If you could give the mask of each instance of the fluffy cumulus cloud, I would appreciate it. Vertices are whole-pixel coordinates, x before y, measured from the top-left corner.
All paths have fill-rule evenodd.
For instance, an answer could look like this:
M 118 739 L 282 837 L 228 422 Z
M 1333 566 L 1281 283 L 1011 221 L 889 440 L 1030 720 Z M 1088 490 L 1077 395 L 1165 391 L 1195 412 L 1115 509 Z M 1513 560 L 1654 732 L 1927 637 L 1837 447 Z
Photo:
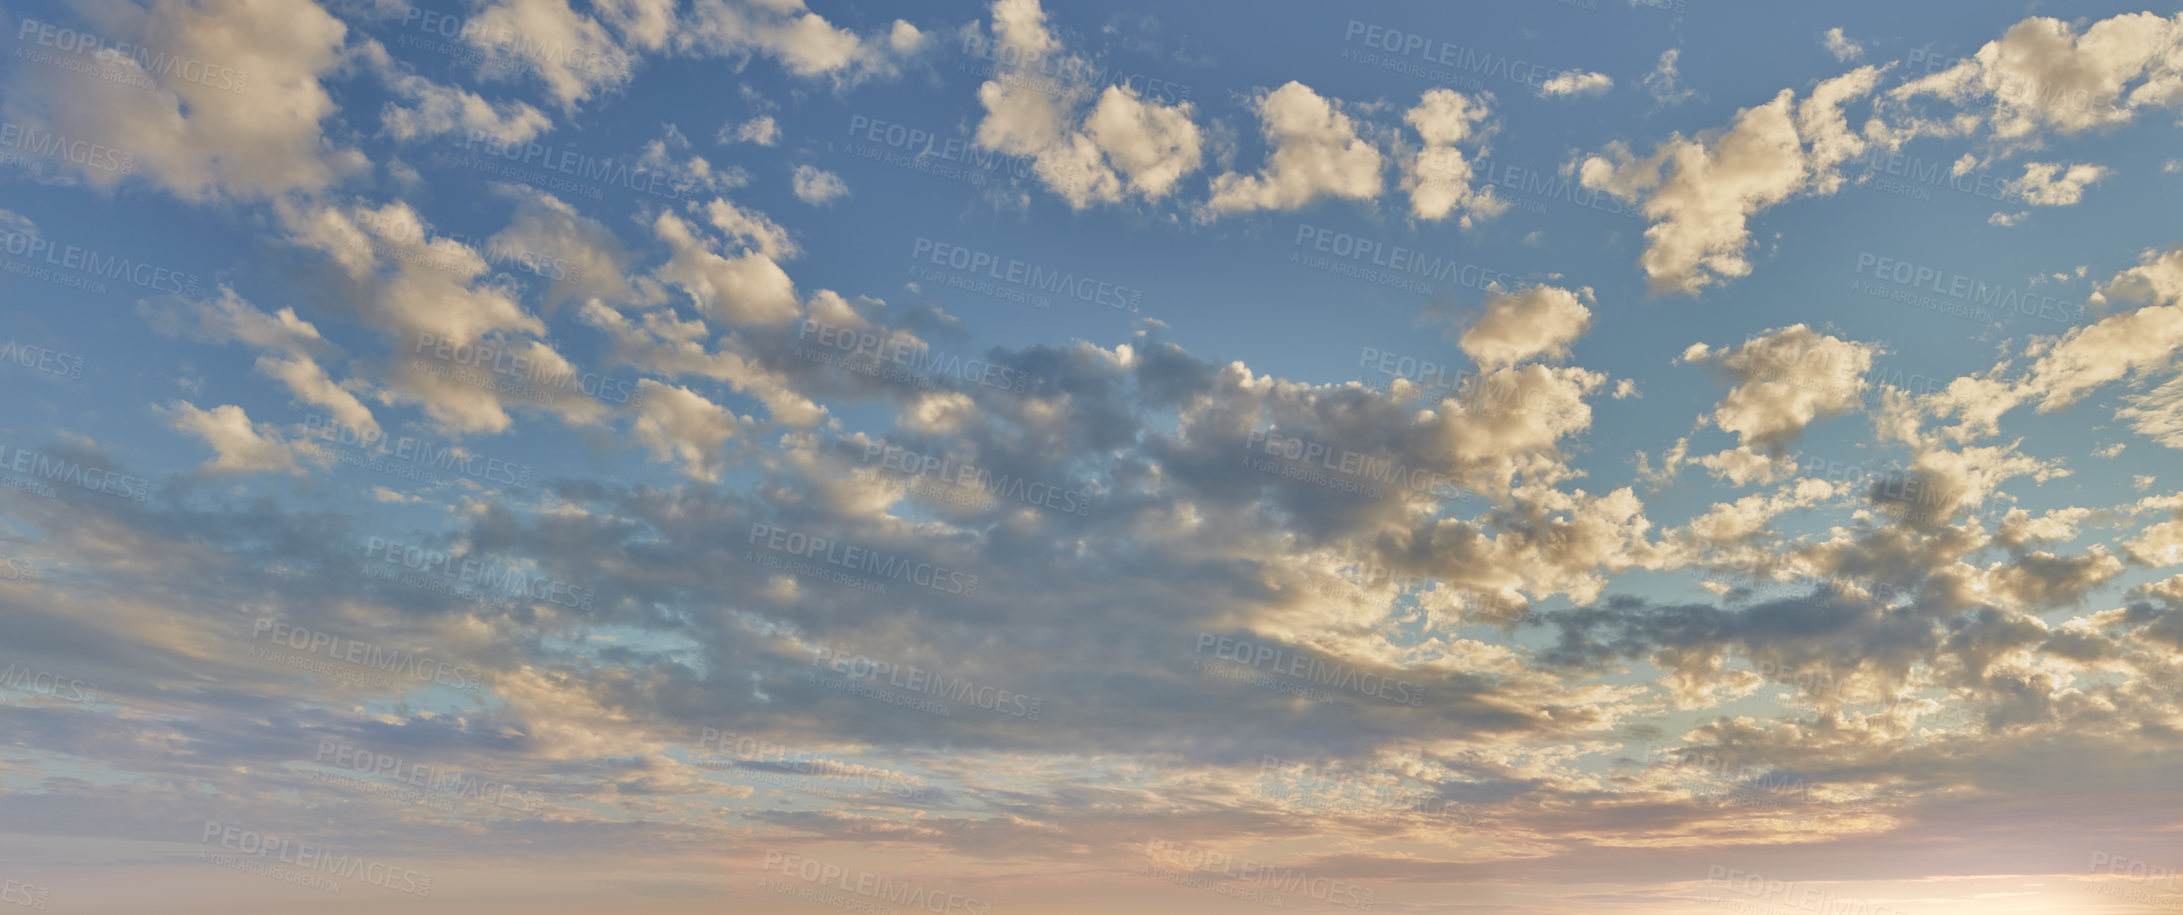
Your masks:
M 1739 111 L 1729 127 L 1688 138 L 1677 134 L 1640 158 L 1619 143 L 1583 160 L 1579 173 L 1583 185 L 1639 203 L 1651 225 L 1646 232 L 1647 247 L 1640 261 L 1653 290 L 1693 293 L 1723 280 L 1749 275 L 1749 222 L 1756 213 L 1804 192 L 1831 193 L 1844 182 L 1837 166 L 1866 150 L 1867 141 L 1848 127 L 1842 106 L 1875 90 L 1881 70 L 1865 67 L 1820 83 L 1800 102 L 1793 90 L 1782 90 L 1769 102 Z
M 633 76 L 636 57 L 617 42 L 608 27 L 593 17 L 575 10 L 566 0 L 494 0 L 476 11 L 462 26 L 462 34 L 480 56 L 479 75 L 509 80 L 526 79 L 537 81 L 554 101 L 569 109 L 626 84 Z
M 685 52 L 733 57 L 761 54 L 778 61 L 789 73 L 802 77 L 826 77 L 843 86 L 872 78 L 889 78 L 898 75 L 903 64 L 925 51 L 930 37 L 908 21 L 899 19 L 869 35 L 860 35 L 831 23 L 800 0 L 697 0 L 678 24 L 673 43 Z
M 1488 298 L 1484 314 L 1459 336 L 1459 347 L 1483 368 L 1501 368 L 1536 356 L 1565 354 L 1569 345 L 1591 326 L 1591 310 L 1583 303 L 1592 301 L 1592 290 L 1586 287 L 1575 292 L 1546 284 Z
M 2055 163 L 2027 162 L 2022 177 L 2012 183 L 2012 190 L 2031 204 L 2042 206 L 2069 206 L 2077 204 L 2081 199 L 2086 186 L 2097 182 L 2110 171 L 2102 166 L 2087 164 L 2064 165 Z
M 836 174 L 807 164 L 799 164 L 792 170 L 792 190 L 800 200 L 813 205 L 824 205 L 849 194 L 847 186 Z
M 1679 358 L 1681 362 L 1712 367 L 1721 372 L 1732 387 L 1706 418 L 1715 426 L 1738 437 L 1737 449 L 1700 462 L 1716 473 L 1740 482 L 1767 475 L 1810 424 L 1819 420 L 1848 413 L 1861 405 L 1877 348 L 1870 345 L 1842 339 L 1799 324 L 1762 333 L 1740 344 L 1717 348 L 1701 342 L 1690 345 Z
M 676 460 L 684 473 L 695 479 L 718 483 L 726 462 L 725 446 L 738 431 L 738 420 L 732 413 L 687 388 L 662 384 L 647 379 L 644 383 L 646 396 L 632 427 L 636 440 L 651 452 L 656 460 Z
M 1116 203 L 1133 196 L 1152 202 L 1172 194 L 1180 180 L 1201 167 L 1204 134 L 1194 120 L 1194 106 L 1188 100 L 1169 103 L 1145 98 L 1136 88 L 1115 84 L 1096 91 L 1096 100 L 1086 107 L 1080 100 L 1095 90 L 1085 75 L 1093 69 L 1084 59 L 1066 55 L 1037 0 L 996 0 L 992 10 L 992 45 L 999 72 L 979 87 L 978 98 L 986 113 L 977 126 L 976 139 L 981 146 L 1033 159 L 1038 180 L 1079 210 L 1094 203 Z M 1063 75 L 1056 87 L 1034 61 L 1058 61 L 1050 69 Z
M 1540 84 L 1539 94 L 1546 97 L 1587 95 L 1603 95 L 1613 88 L 1613 80 L 1607 74 L 1595 72 L 1569 71 L 1557 75 Z
M 185 401 L 177 401 L 162 410 L 170 427 L 197 437 L 214 450 L 215 456 L 201 467 L 206 472 L 249 473 L 280 471 L 300 474 L 304 471 L 291 444 L 265 424 L 253 423 L 241 407 L 229 403 L 205 410 Z
M 2085 910 L 2084 887 L 2055 877 L 2095 850 L 2159 862 L 2183 799 L 2171 786 L 2183 708 L 2183 498 L 2166 467 L 2183 436 L 2183 251 L 2130 208 L 2153 127 L 2113 115 L 2168 105 L 2175 19 L 2020 22 L 1964 63 L 1927 75 L 1828 62 L 1793 90 L 1766 84 L 1714 129 L 1572 135 L 1568 178 L 1640 209 L 1628 223 L 1557 205 L 1514 232 L 1482 224 L 1509 205 L 1478 181 L 1490 144 L 1536 151 L 1542 114 L 1587 106 L 1440 88 L 1365 95 L 1308 61 L 1182 104 L 1112 60 L 1212 84 L 1248 43 L 1172 32 L 1163 12 L 1093 16 L 1006 0 L 954 35 L 997 50 L 992 73 L 928 64 L 929 36 L 887 10 L 786 0 L 480 0 L 449 20 L 468 50 L 440 59 L 380 31 L 406 27 L 398 4 L 175 3 L 85 5 L 81 16 L 111 36 L 248 70 L 251 91 L 230 100 L 157 72 L 122 88 L 30 60 L 8 70 L 8 121 L 137 140 L 137 176 L 26 188 L 0 214 L 10 245 L 50 238 L 199 271 L 203 288 L 172 292 L 56 261 L 12 267 L 1 466 L 0 665 L 97 685 L 87 702 L 6 672 L 7 821 L 57 841 L 0 876 L 97 909 L 177 892 L 148 862 L 192 853 L 207 822 L 425 865 L 466 899 L 550 892 L 574 909 L 716 910 L 720 892 L 780 875 L 786 855 L 1014 910 L 1186 911 L 1204 888 L 1145 876 L 1225 855 L 1279 869 L 1350 886 L 1386 911 L 1475 898 L 1509 911 L 1681 911 L 1704 907 L 1712 867 L 1872 895 L 1846 908 Z M 1768 211 L 1830 194 L 1827 205 L 1994 249 L 1935 263 L 2005 263 L 2085 311 L 2072 323 L 1902 313 L 1800 281 L 1848 272 L 1849 254 Z M 2102 229 L 2058 246 L 1949 221 L 1962 210 L 1849 193 L 1853 160 L 1918 143 Z M 782 132 L 865 114 L 958 129 L 948 154 L 1025 156 L 1025 183 L 970 187 Z M 449 135 L 562 141 L 663 178 L 650 190 L 450 164 Z M 756 82 L 706 158 L 640 94 L 683 70 Z M 1055 294 L 1050 309 L 985 295 L 1037 267 L 1172 290 L 1172 324 Z M 1286 262 L 1293 228 L 1267 215 L 1332 203 L 1328 231 L 1384 242 L 1326 271 Z M 359 751 L 421 773 L 489 773 L 493 788 L 396 796 L 335 775 Z M 999 255 L 984 276 L 904 281 L 897 242 L 945 235 Z M 1704 293 L 1758 270 L 1762 243 L 1788 279 L 1729 302 L 1624 303 L 1639 269 L 1654 291 Z M 190 897 L 250 910 L 284 887 L 210 870 Z M 2091 131 L 2132 151 L 2111 167 L 2036 144 Z M 1643 87 L 1664 104 L 1687 97 L 1670 50 Z M 2026 78 L 2113 103 L 2088 119 Z M 2094 783 L 2129 803 L 2053 803 Z M 1843 62 L 1863 54 L 1838 28 L 1821 40 Z M 1035 192 L 1084 212 L 1019 208 Z
M 52 50 L 65 58 L 53 66 L 13 66 L 1 108 L 12 123 L 129 152 L 133 171 L 77 162 L 86 183 L 107 188 L 137 174 L 181 198 L 202 201 L 221 197 L 266 198 L 289 192 L 325 190 L 368 166 L 362 154 L 328 134 L 325 123 L 338 106 L 322 81 L 343 64 L 347 26 L 316 4 L 234 0 L 197 3 L 157 0 L 146 8 L 124 3 L 87 10 L 92 28 L 81 48 Z M 138 58 L 151 62 L 184 61 L 192 66 L 159 65 L 155 73 Z M 97 71 L 110 78 L 88 78 L 77 71 Z M 144 51 L 114 52 L 116 46 Z
M 1464 148 L 1477 152 L 1489 131 L 1487 107 L 1484 102 L 1447 89 L 1426 90 L 1418 105 L 1405 113 L 1404 120 L 1424 141 L 1413 157 L 1405 161 L 1401 188 L 1410 195 L 1411 213 L 1415 218 L 1437 221 L 1461 212 L 1460 224 L 1468 229 L 1475 219 L 1491 218 L 1506 209 L 1506 203 L 1496 197 L 1491 187 L 1474 187 L 1474 167 Z
M 1909 81 L 1888 92 L 1891 99 L 1906 103 L 1927 95 L 1966 109 L 1967 118 L 1948 117 L 1922 128 L 1937 133 L 1961 133 L 1984 130 L 2005 143 L 2037 147 L 2044 131 L 2067 135 L 2131 121 L 2140 110 L 2161 110 L 2183 104 L 2183 13 L 2168 17 L 2137 12 L 2092 22 L 2080 33 L 2075 25 L 2048 17 L 2027 17 L 1950 69 Z
M 1292 81 L 1256 97 L 1253 104 L 1267 148 L 1264 166 L 1254 175 L 1225 172 L 1213 178 L 1204 212 L 1214 216 L 1255 211 L 1297 209 L 1326 197 L 1366 200 L 1377 198 L 1383 186 L 1383 155 L 1376 146 L 1359 136 L 1357 125 L 1338 105 L 1299 82 Z M 1459 129 L 1445 120 L 1451 116 L 1458 118 L 1467 105 L 1462 101 L 1435 102 L 1429 97 L 1423 105 L 1434 110 L 1428 123 L 1441 132 Z
M 781 132 L 774 118 L 770 116 L 759 116 L 740 123 L 732 122 L 723 125 L 717 135 L 717 141 L 724 143 L 742 142 L 771 147 L 780 141 Z
M 1826 31 L 1822 36 L 1822 46 L 1839 61 L 1847 62 L 1861 56 L 1864 52 L 1863 46 L 1857 42 L 1848 38 L 1842 27 L 1834 27 Z

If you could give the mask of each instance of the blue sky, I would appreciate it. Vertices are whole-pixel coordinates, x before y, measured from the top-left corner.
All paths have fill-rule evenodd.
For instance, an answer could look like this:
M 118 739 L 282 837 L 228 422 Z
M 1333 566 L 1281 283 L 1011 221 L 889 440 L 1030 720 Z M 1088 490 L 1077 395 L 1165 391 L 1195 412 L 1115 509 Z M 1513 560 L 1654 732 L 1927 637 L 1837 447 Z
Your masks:
M 1357 9 L 1297 3 L 1045 8 L 1034 0 L 876 7 L 794 0 L 487 0 L 465 5 L 157 0 L 11 7 L 0 79 L 0 366 L 17 394 L 0 403 L 0 717 L 0 900 L 91 913 L 183 901 L 206 910 L 714 908 L 1050 912 L 1352 907 L 1412 911 L 2146 912 L 2173 905 L 2183 504 L 2169 475 L 2183 439 L 2183 252 L 2164 218 L 2182 185 L 2183 19 L 2114 6 L 1842 5 L 1794 11 L 1671 0 Z

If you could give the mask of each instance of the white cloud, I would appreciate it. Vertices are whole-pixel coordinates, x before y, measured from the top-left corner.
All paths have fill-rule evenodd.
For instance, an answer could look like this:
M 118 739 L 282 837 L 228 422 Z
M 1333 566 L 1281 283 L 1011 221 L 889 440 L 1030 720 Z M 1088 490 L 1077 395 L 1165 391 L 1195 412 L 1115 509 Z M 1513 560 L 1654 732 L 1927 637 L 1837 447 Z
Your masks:
M 1862 55 L 1865 50 L 1863 46 L 1845 36 L 1843 28 L 1837 27 L 1828 30 L 1822 37 L 1823 46 L 1839 61 L 1846 62 Z
M 1003 49 L 1001 71 L 980 86 L 977 96 L 986 113 L 976 129 L 977 144 L 1009 154 L 1032 157 L 1038 180 L 1080 210 L 1095 202 L 1115 203 L 1132 194 L 1152 202 L 1172 194 L 1180 179 L 1196 171 L 1202 163 L 1202 131 L 1192 119 L 1195 107 L 1186 101 L 1172 105 L 1145 99 L 1133 87 L 1109 85 L 1086 113 L 1077 100 L 1090 94 L 1091 85 L 1082 74 L 1092 69 L 1081 59 L 1067 58 L 1047 68 L 1062 75 L 1058 90 L 1045 70 L 1027 71 L 1025 61 L 1044 61 L 1058 54 L 1062 42 L 1046 28 L 1044 11 L 1035 0 L 997 0 L 992 9 L 995 42 Z
M 1574 292 L 1554 286 L 1542 285 L 1491 297 L 1485 304 L 1485 313 L 1459 337 L 1459 347 L 1484 369 L 1502 368 L 1544 354 L 1559 355 L 1591 325 L 1591 311 L 1579 300 L 1590 301 L 1593 293 L 1589 287 Z
M 724 234 L 724 242 L 717 244 L 675 212 L 661 212 L 653 222 L 655 235 L 669 246 L 673 255 L 653 274 L 661 281 L 685 290 L 701 314 L 713 320 L 737 324 L 777 325 L 793 320 L 800 312 L 793 281 L 776 261 L 776 257 L 794 256 L 796 249 L 783 230 L 761 214 L 744 211 L 721 199 L 706 208 L 710 222 Z
M 367 40 L 363 55 L 395 94 L 410 104 L 388 101 L 382 110 L 381 121 L 387 133 L 402 142 L 460 132 L 492 138 L 503 145 L 527 143 L 552 126 L 551 119 L 531 105 L 520 101 L 493 103 L 468 90 L 442 85 L 415 73 L 391 58 L 377 40 Z
M 1657 145 L 1651 155 L 1639 159 L 1620 143 L 1610 144 L 1606 155 L 1586 157 L 1579 172 L 1583 186 L 1607 191 L 1640 204 L 1652 224 L 1646 231 L 1647 246 L 1640 260 L 1652 289 L 1696 294 L 1703 287 L 1750 273 L 1748 220 L 1754 215 L 1799 193 L 1833 193 L 1845 181 L 1834 167 L 1865 150 L 1866 142 L 1850 131 L 1839 107 L 1874 90 L 1880 69 L 1868 66 L 1822 82 L 1798 105 L 1793 90 L 1783 90 L 1767 103 L 1741 110 L 1728 128 L 1687 139 L 1678 133 Z
M 807 7 L 803 0 L 696 0 L 674 37 L 678 50 L 735 58 L 759 53 L 777 60 L 790 74 L 801 77 L 830 77 L 837 85 L 850 86 L 870 78 L 890 78 L 898 74 L 902 63 L 925 50 L 929 38 L 909 22 L 897 19 L 881 34 L 863 37 L 834 25 Z
M 284 472 L 299 474 L 304 472 L 291 446 L 268 426 L 251 422 L 241 407 L 231 404 L 217 406 L 207 412 L 186 401 L 177 401 L 157 410 L 165 417 L 170 428 L 196 435 L 215 450 L 215 457 L 200 468 L 205 471 L 235 473 Z
M 1540 86 L 1539 94 L 1544 97 L 1583 95 L 1603 95 L 1613 87 L 1613 80 L 1605 73 L 1566 71 L 1547 80 Z
M 1473 166 L 1459 145 L 1481 146 L 1488 131 L 1486 103 L 1447 89 L 1434 89 L 1425 91 L 1418 105 L 1405 113 L 1405 121 L 1420 134 L 1424 145 L 1405 165 L 1401 187 L 1410 194 L 1413 217 L 1436 221 L 1462 210 L 1461 226 L 1470 228 L 1476 219 L 1490 218 L 1506 210 L 1506 203 L 1496 197 L 1491 187 L 1473 189 Z
M 662 384 L 649 378 L 640 381 L 645 393 L 642 407 L 632 429 L 635 440 L 651 451 L 656 461 L 680 461 L 682 472 L 694 479 L 715 483 L 721 480 L 727 460 L 725 445 L 739 430 L 739 422 L 733 413 L 684 387 Z
M 2038 132 L 2046 128 L 2070 135 L 2097 127 L 2129 122 L 2140 109 L 2173 107 L 2183 102 L 2183 13 L 2169 19 L 2148 13 L 2133 13 L 2094 22 L 2080 36 L 2070 24 L 2044 16 L 2024 19 L 1949 70 L 1915 79 L 1890 91 L 1889 98 L 1899 102 L 1928 95 L 1957 104 L 1990 103 L 1990 109 L 1965 113 L 1966 121 L 1920 126 L 1921 131 L 1962 134 L 1986 125 L 1997 139 L 2027 146 L 2038 146 Z
M 792 172 L 792 188 L 798 198 L 808 204 L 823 205 L 849 193 L 847 186 L 836 174 L 805 164 L 798 164 Z
M 732 122 L 723 125 L 716 137 L 717 141 L 722 143 L 745 142 L 768 147 L 776 145 L 782 135 L 773 117 L 765 115 L 753 118 L 738 125 Z
M 548 193 L 525 186 L 497 184 L 492 188 L 498 195 L 516 200 L 516 209 L 506 227 L 487 240 L 485 255 L 515 269 L 529 268 L 552 282 L 544 298 L 544 309 L 548 315 L 569 298 L 603 297 L 613 299 L 632 299 L 638 296 L 627 275 L 631 257 L 611 231 L 597 220 L 581 215 L 575 208 Z
M 2077 164 L 2065 166 L 2058 163 L 2027 162 L 2024 176 L 2010 184 L 2011 190 L 2022 195 L 2030 204 L 2041 206 L 2068 206 L 2078 204 L 2086 185 L 2097 182 L 2110 171 L 2104 167 L 2092 164 Z
M 1358 200 L 1373 200 L 1382 191 L 1382 155 L 1376 147 L 1358 136 L 1355 123 L 1333 103 L 1299 82 L 1292 81 L 1271 92 L 1259 95 L 1252 103 L 1260 119 L 1262 133 L 1270 148 L 1265 165 L 1258 174 L 1246 176 L 1230 172 L 1214 177 L 1204 213 L 1213 216 L 1264 209 L 1295 210 L 1326 196 Z
M 224 196 L 269 198 L 291 191 L 318 192 L 369 167 L 361 153 L 335 145 L 322 131 L 322 121 L 335 114 L 336 104 L 319 80 L 342 65 L 345 25 L 313 3 L 269 3 L 252 0 L 155 0 L 147 9 L 124 3 L 100 7 L 97 25 L 113 40 L 132 44 L 156 59 L 212 62 L 210 70 L 166 66 L 159 74 L 146 71 L 131 53 L 81 54 L 83 67 L 101 67 L 118 77 L 93 80 L 57 67 L 16 65 L 4 96 L 6 117 L 13 122 L 131 152 L 138 174 L 184 199 L 202 201 Z M 82 176 L 92 186 L 110 188 L 125 176 L 102 168 L 82 168 Z
M 1654 99 L 1657 107 L 1667 107 L 1679 104 L 1691 98 L 1695 93 L 1682 84 L 1678 65 L 1680 49 L 1671 48 L 1662 52 L 1654 69 L 1643 79 L 1642 84 Z
M 543 83 L 548 93 L 565 109 L 571 109 L 601 93 L 626 85 L 633 75 L 634 56 L 620 46 L 601 22 L 573 10 L 566 0 L 493 0 L 463 25 L 469 42 L 487 56 L 478 69 L 483 76 L 499 78 L 527 72 Z
M 1779 455 L 1814 420 L 1851 411 L 1859 407 L 1877 349 L 1869 345 L 1818 333 L 1801 323 L 1762 334 L 1736 346 L 1715 350 L 1702 343 L 1692 344 L 1681 357 L 1685 363 L 1715 365 L 1727 371 L 1734 385 L 1708 417 L 1721 429 L 1738 434 L 1741 447 Z

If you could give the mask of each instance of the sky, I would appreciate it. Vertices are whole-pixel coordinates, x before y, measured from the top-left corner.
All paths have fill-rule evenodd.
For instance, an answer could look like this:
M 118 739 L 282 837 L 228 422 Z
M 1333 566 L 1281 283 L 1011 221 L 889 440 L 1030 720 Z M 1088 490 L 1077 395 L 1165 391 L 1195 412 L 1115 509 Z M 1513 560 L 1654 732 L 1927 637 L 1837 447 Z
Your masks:
M 1539 0 L 1511 5 L 868 3 L 792 0 L 322 0 L 31 0 L 0 19 L 0 585 L 0 906 L 57 912 L 1251 913 L 2140 913 L 2183 909 L 2183 477 L 2183 245 L 2172 218 L 2183 192 L 2183 15 L 2101 3 L 1753 5 L 1704 0 Z

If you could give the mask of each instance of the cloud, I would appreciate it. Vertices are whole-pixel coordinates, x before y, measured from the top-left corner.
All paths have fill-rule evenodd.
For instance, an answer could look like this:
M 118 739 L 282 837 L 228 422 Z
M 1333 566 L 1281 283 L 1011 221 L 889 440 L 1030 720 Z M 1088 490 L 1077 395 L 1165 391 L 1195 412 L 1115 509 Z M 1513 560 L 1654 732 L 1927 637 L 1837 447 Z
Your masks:
M 286 472 L 300 475 L 305 472 L 297 462 L 293 447 L 268 426 L 252 423 L 241 407 L 231 404 L 218 406 L 207 412 L 186 401 L 175 401 L 159 411 L 164 415 L 170 428 L 196 435 L 215 450 L 215 457 L 200 468 L 209 472 L 234 473 Z
M 799 164 L 794 168 L 792 176 L 792 187 L 796 196 L 807 204 L 824 205 L 835 199 L 848 195 L 848 188 L 836 174 L 805 164 Z
M 2077 204 L 2081 199 L 2084 186 L 2098 181 L 2110 171 L 2104 167 L 2090 164 L 2063 165 L 2056 163 L 2027 162 L 2023 177 L 2009 184 L 2012 193 L 2021 194 L 2027 202 L 2039 206 L 2069 206 Z
M 1821 82 L 1800 104 L 1792 90 L 1782 90 L 1769 103 L 1740 110 L 1728 128 L 1685 139 L 1679 132 L 1640 159 L 1619 143 L 1583 160 L 1579 172 L 1582 185 L 1640 203 L 1651 224 L 1645 233 L 1647 246 L 1640 260 L 1654 292 L 1675 291 L 1694 295 L 1707 286 L 1748 274 L 1749 221 L 1755 214 L 1801 193 L 1832 194 L 1845 180 L 1834 168 L 1865 150 L 1866 142 L 1848 129 L 1840 106 L 1874 90 L 1880 70 L 1870 66 Z
M 1539 87 L 1539 94 L 1543 97 L 1552 97 L 1582 95 L 1603 95 L 1613 87 L 1613 79 L 1606 74 L 1594 72 L 1565 71 L 1547 80 Z
M 1591 326 L 1591 311 L 1579 300 L 1592 301 L 1592 290 L 1587 287 L 1574 292 L 1545 284 L 1490 297 L 1485 304 L 1485 313 L 1459 336 L 1459 347 L 1483 368 L 1503 368 L 1543 354 L 1566 355 L 1568 345 Z
M 653 221 L 654 234 L 672 250 L 670 259 L 653 273 L 661 282 L 683 289 L 702 314 L 713 320 L 739 324 L 782 324 L 796 317 L 799 305 L 793 282 L 776 259 L 795 256 L 797 249 L 784 230 L 760 213 L 746 211 L 723 199 L 715 199 L 704 211 L 711 225 L 722 233 L 718 242 L 702 233 L 702 229 L 672 212 L 663 212 Z
M 2070 24 L 2052 18 L 2033 17 L 2022 20 L 1950 69 L 1906 82 L 1887 93 L 1897 103 L 1928 95 L 1965 108 L 1978 102 L 1983 108 L 1966 112 L 1967 120 L 1920 126 L 1919 131 L 1961 135 L 1984 127 L 2007 145 L 2036 148 L 2040 132 L 2050 130 L 2066 135 L 2131 121 L 2140 109 L 2170 108 L 2183 103 L 2183 13 L 2168 19 L 2147 12 L 2120 15 L 2092 23 L 2080 36 Z
M 492 0 L 464 23 L 462 35 L 485 56 L 477 68 L 481 76 L 502 80 L 524 73 L 536 78 L 563 110 L 571 110 L 597 96 L 622 87 L 632 79 L 636 57 L 619 45 L 606 27 L 592 17 L 574 11 L 566 0 Z
M 716 137 L 717 141 L 723 143 L 744 142 L 768 147 L 776 145 L 782 135 L 772 116 L 768 115 L 753 118 L 740 124 L 730 122 L 723 125 Z
M 645 446 L 658 461 L 678 460 L 683 472 L 694 479 L 715 483 L 720 482 L 727 460 L 725 445 L 739 430 L 738 420 L 732 413 L 687 388 L 646 379 L 641 382 L 646 396 L 632 428 L 636 441 Z
M 56 66 L 14 66 L 3 109 L 11 122 L 128 151 L 134 158 L 134 173 L 186 200 L 205 201 L 226 197 L 265 199 L 291 192 L 318 192 L 364 170 L 368 164 L 360 151 L 340 146 L 323 131 L 323 123 L 336 113 L 336 103 L 320 81 L 342 66 L 346 26 L 313 3 L 279 3 L 266 0 L 156 0 L 147 8 L 124 3 L 103 7 L 94 21 L 108 39 L 141 49 L 148 59 L 205 62 L 210 70 L 168 66 L 152 74 L 132 54 L 75 52 L 81 67 L 111 68 L 117 78 L 88 78 Z M 126 179 L 123 172 L 77 166 L 87 184 L 107 189 Z
M 1864 47 L 1846 37 L 1842 28 L 1834 26 L 1822 35 L 1822 44 L 1839 62 L 1846 62 L 1864 54 Z
M 1655 101 L 1656 107 L 1661 108 L 1677 105 L 1694 96 L 1695 92 L 1682 84 L 1678 65 L 1680 49 L 1671 48 L 1662 52 L 1653 70 L 1643 79 L 1642 84 Z
M 1374 145 L 1359 137 L 1355 123 L 1333 103 L 1299 82 L 1292 81 L 1252 100 L 1269 150 L 1264 168 L 1249 176 L 1226 171 L 1212 180 L 1210 197 L 1202 212 L 1215 216 L 1259 210 L 1294 210 L 1328 196 L 1357 200 L 1374 200 L 1382 190 L 1382 155 Z M 1442 113 L 1428 123 L 1446 131 L 1456 129 L 1448 124 L 1449 108 L 1464 110 L 1460 103 L 1440 103 L 1429 99 L 1420 106 Z
M 1425 91 L 1418 105 L 1406 112 L 1404 120 L 1417 132 L 1425 143 L 1405 165 L 1401 187 L 1410 194 L 1412 216 L 1435 222 L 1461 210 L 1460 225 L 1468 229 L 1476 220 L 1494 217 L 1506 209 L 1506 203 L 1495 196 L 1492 187 L 1473 188 L 1473 166 L 1459 146 L 1481 147 L 1490 130 L 1485 103 L 1447 89 L 1434 89 Z
M 807 8 L 803 0 L 697 0 L 676 28 L 675 47 L 687 53 L 736 58 L 760 53 L 775 60 L 791 75 L 808 78 L 826 77 L 844 88 L 870 79 L 886 79 L 898 75 L 902 64 L 926 50 L 930 39 L 913 24 L 897 18 L 881 33 L 863 37 L 837 26 Z
M 1852 411 L 1860 405 L 1877 347 L 1815 332 L 1802 323 L 1765 332 L 1735 346 L 1715 350 L 1702 342 L 1691 345 L 1682 355 L 1681 362 L 1718 367 L 1727 373 L 1733 385 L 1708 417 L 1718 428 L 1738 434 L 1740 446 L 1779 455 L 1814 421 Z
M 548 315 L 571 298 L 633 300 L 640 296 L 627 275 L 634 258 L 603 223 L 579 213 L 573 206 L 546 192 L 525 186 L 495 184 L 492 190 L 499 196 L 514 200 L 517 205 L 506 227 L 486 240 L 484 253 L 498 262 L 533 272 L 552 281 L 542 301 Z
M 505 146 L 527 143 L 553 126 L 550 118 L 527 103 L 518 101 L 493 103 L 468 90 L 438 84 L 395 63 L 375 39 L 367 43 L 366 56 L 393 93 L 410 103 L 387 102 L 382 111 L 381 122 L 388 135 L 405 142 L 461 132 L 471 136 L 487 137 Z
M 977 94 L 985 113 L 974 136 L 979 146 L 1032 158 L 1038 180 L 1080 210 L 1094 203 L 1117 203 L 1132 195 L 1148 201 L 1162 200 L 1201 165 L 1203 138 L 1190 102 L 1165 103 L 1144 98 L 1134 87 L 1107 85 L 1086 112 L 1079 100 L 1092 94 L 1087 61 L 1065 57 L 1052 67 L 1063 84 L 1050 87 L 1047 73 L 1030 69 L 1038 61 L 1058 56 L 1063 44 L 1046 27 L 1044 11 L 1035 0 L 997 0 L 992 8 L 994 43 L 1002 49 L 994 78 L 981 84 Z

